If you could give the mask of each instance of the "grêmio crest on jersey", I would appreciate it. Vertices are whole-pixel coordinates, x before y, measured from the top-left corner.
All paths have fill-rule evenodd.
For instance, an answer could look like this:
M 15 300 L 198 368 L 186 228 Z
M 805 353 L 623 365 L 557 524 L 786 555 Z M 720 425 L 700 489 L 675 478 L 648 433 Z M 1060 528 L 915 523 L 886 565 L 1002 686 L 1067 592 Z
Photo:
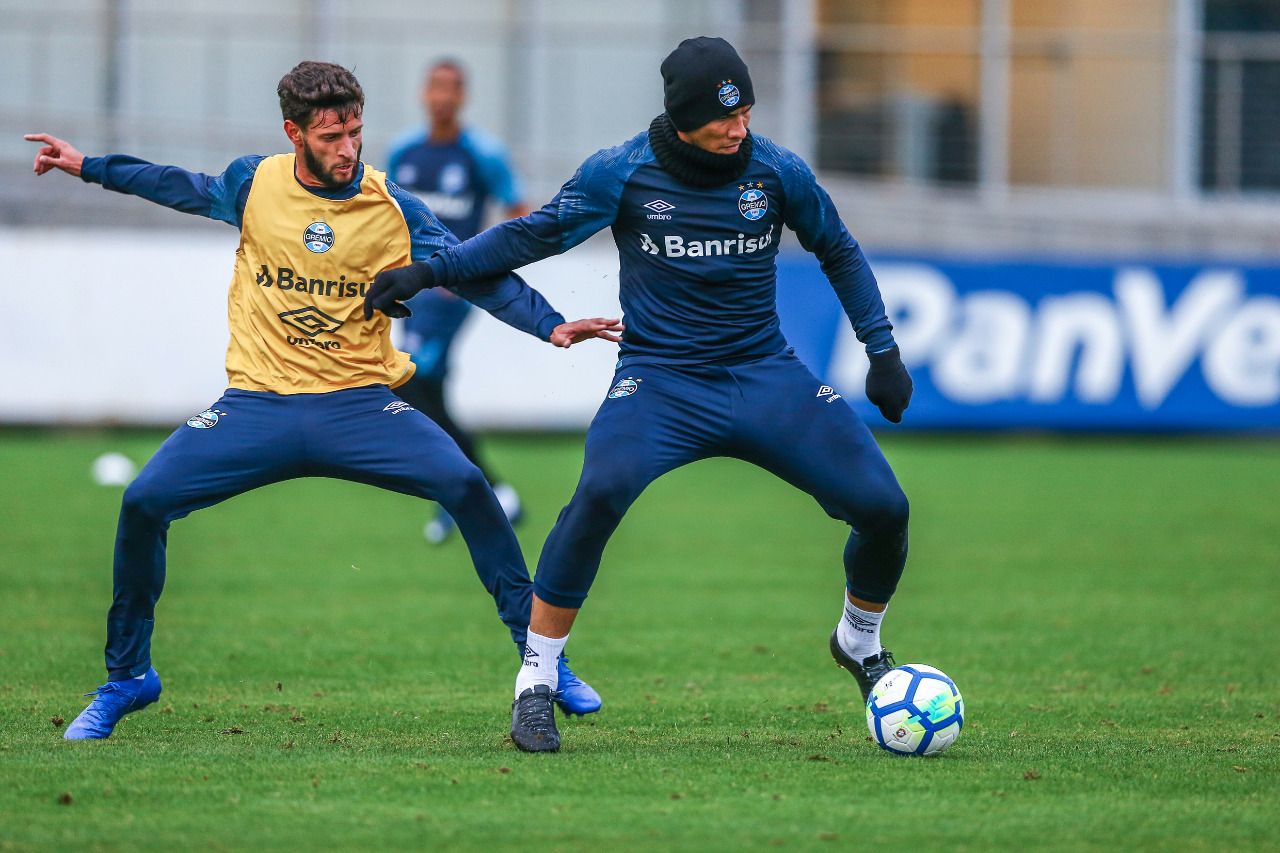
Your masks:
M 749 182 L 738 187 L 741 192 L 738 202 L 738 208 L 741 215 L 750 221 L 758 221 L 764 217 L 768 210 L 768 198 L 763 189 L 763 183 L 757 182 Z

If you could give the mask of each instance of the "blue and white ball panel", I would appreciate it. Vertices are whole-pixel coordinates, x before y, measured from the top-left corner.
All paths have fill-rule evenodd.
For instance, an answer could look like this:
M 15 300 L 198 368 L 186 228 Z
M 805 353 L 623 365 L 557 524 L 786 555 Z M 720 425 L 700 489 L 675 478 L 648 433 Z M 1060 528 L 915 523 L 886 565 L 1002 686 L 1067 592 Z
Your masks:
M 920 664 L 908 664 L 896 668 L 885 675 L 873 688 L 867 706 L 867 719 L 869 730 L 881 747 L 891 752 L 903 754 L 934 755 L 946 749 L 956 740 L 963 726 L 964 708 L 963 698 L 953 682 L 946 674 L 931 666 Z

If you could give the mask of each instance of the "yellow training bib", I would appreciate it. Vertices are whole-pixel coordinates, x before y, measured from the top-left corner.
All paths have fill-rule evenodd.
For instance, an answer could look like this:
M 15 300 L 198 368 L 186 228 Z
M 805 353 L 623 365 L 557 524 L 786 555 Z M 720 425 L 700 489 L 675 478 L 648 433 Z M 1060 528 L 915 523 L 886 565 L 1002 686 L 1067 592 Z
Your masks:
M 295 178 L 293 153 L 264 158 L 257 168 L 246 203 L 229 299 L 230 340 L 226 363 L 229 387 L 286 394 L 317 393 L 375 384 L 399 385 L 411 376 L 414 368 L 407 354 L 397 351 L 390 342 L 391 321 L 379 312 L 371 322 L 363 317 L 363 298 L 378 272 L 410 263 L 410 234 L 401 210 L 388 191 L 384 174 L 365 166 L 359 194 L 349 200 L 328 200 L 309 193 Z

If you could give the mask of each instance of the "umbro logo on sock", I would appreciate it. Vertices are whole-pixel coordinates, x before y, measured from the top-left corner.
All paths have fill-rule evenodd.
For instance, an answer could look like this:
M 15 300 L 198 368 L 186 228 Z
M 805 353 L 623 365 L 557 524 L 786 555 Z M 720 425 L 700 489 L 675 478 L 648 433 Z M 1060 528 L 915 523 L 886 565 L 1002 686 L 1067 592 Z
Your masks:
M 874 633 L 874 629 L 875 623 L 854 614 L 846 612 L 844 617 L 855 631 L 866 633 Z
M 537 660 L 539 656 L 537 652 L 526 645 L 523 661 L 523 666 L 534 667 L 539 667 Z

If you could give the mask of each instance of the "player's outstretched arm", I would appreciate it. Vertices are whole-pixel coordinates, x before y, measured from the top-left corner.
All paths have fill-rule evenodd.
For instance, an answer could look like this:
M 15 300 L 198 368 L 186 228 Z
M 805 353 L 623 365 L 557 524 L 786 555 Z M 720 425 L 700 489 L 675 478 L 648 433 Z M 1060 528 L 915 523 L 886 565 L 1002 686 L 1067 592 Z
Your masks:
M 412 314 L 405 302 L 424 289 L 436 286 L 432 270 L 426 263 L 417 262 L 406 266 L 379 272 L 364 301 L 364 317 L 369 321 L 379 311 L 392 318 L 403 319 Z M 539 324 L 529 318 L 550 314 L 552 310 L 542 297 L 514 275 L 493 283 L 496 290 L 505 293 L 492 301 L 482 298 L 486 290 L 478 289 L 472 292 L 460 288 L 460 294 L 472 300 L 501 320 L 522 330 L 535 334 Z M 577 343 L 596 338 L 618 343 L 622 340 L 618 333 L 626 330 L 619 319 L 588 318 L 559 324 L 552 328 L 547 339 L 556 347 L 567 348 Z M 519 307 L 527 303 L 528 308 L 522 312 Z M 519 322 L 524 314 L 527 322 Z
M 620 335 L 616 334 L 626 330 L 619 319 L 591 318 L 567 322 L 556 326 L 551 332 L 550 342 L 557 347 L 568 348 L 574 344 L 595 338 L 606 340 L 617 343 L 621 341 Z
M 38 176 L 57 169 L 76 177 L 80 176 L 84 159 L 84 155 L 69 143 L 46 133 L 25 134 L 24 140 L 45 143 L 35 157 L 34 170 Z
M 157 165 L 128 155 L 114 154 L 101 157 L 87 157 L 67 142 L 45 133 L 25 135 L 25 140 L 44 143 L 34 161 L 34 171 L 38 175 L 57 169 L 112 191 L 135 196 L 186 213 L 216 219 L 239 227 L 255 170 L 264 157 L 254 155 L 238 158 L 218 177 L 187 171 L 175 166 Z

